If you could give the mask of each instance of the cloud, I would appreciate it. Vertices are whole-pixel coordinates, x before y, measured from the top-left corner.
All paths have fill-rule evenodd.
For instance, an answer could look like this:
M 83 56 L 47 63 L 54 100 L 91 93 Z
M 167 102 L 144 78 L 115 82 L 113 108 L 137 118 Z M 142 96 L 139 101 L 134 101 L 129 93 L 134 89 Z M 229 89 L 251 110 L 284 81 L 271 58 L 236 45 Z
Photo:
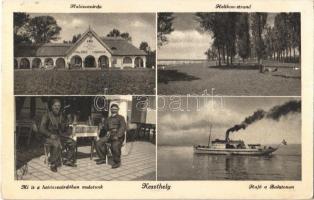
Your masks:
M 79 27 L 85 24 L 83 20 L 75 18 L 69 21 L 65 20 L 67 21 L 63 22 L 64 27 L 65 26 L 74 27 L 74 28 Z
M 209 35 L 204 33 L 201 33 L 196 30 L 188 30 L 184 31 L 174 31 L 168 36 L 169 42 L 169 43 L 186 42 L 193 42 L 197 43 L 207 41 L 209 40 Z
M 132 21 L 131 26 L 138 28 L 146 27 L 147 25 L 142 22 L 138 20 L 134 20 L 136 21 Z
M 71 24 L 73 27 L 80 26 L 84 24 L 83 20 L 77 19 L 73 19 L 71 23 Z
M 244 130 L 236 132 L 230 134 L 231 139 L 241 139 L 249 143 L 278 144 L 284 139 L 289 143 L 301 143 L 301 113 L 294 113 L 283 117 L 278 121 L 268 119 L 264 119 L 248 127 Z
M 219 109 L 211 109 L 211 102 L 200 108 L 200 112 L 183 112 L 180 114 L 173 112 L 169 112 L 158 119 L 158 145 L 186 145 L 190 146 L 196 144 L 207 144 L 209 133 L 209 121 L 213 124 L 212 131 L 212 139 L 224 139 L 225 135 L 225 131 L 233 125 L 242 121 L 247 116 L 248 112 L 240 112 L 226 107 Z M 278 121 L 269 119 L 264 119 L 255 123 L 243 130 L 230 134 L 230 138 L 236 140 L 240 139 L 245 141 L 245 143 L 277 144 L 279 144 L 284 138 L 288 143 L 301 143 L 301 113 L 292 113 L 281 118 Z M 210 112 L 203 112 L 207 110 Z
M 202 33 L 196 30 L 190 30 L 180 31 L 176 30 L 167 36 L 168 40 L 168 43 L 159 50 L 158 55 L 161 59 L 205 59 L 206 57 L 204 53 L 211 45 L 212 41 L 211 37 L 207 34 L 206 33 Z
M 205 145 L 206 144 L 206 140 L 208 137 L 208 129 L 206 130 L 202 128 L 195 128 L 187 130 L 173 130 L 169 131 L 168 129 L 164 129 L 164 127 L 159 127 L 158 129 L 158 133 L 163 133 L 158 135 L 158 145 L 162 146 L 163 145 L 173 145 L 177 146 L 186 145 L 190 145 L 199 144 L 205 141 Z
M 159 120 L 161 126 L 167 129 L 174 130 L 185 130 L 197 128 L 208 128 L 210 123 L 215 124 L 215 126 L 223 127 L 232 124 L 237 123 L 242 120 L 244 116 L 236 112 L 225 107 L 219 107 L 219 103 L 216 101 L 214 101 L 213 104 L 210 102 L 201 107 L 195 112 L 184 112 L 178 116 L 174 115 L 170 112 L 163 116 Z

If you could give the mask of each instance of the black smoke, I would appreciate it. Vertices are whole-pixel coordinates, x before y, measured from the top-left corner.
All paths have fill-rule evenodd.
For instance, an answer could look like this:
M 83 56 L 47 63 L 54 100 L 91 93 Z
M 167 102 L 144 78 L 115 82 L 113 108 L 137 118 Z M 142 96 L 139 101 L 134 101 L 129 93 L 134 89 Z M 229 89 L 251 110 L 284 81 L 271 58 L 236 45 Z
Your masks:
M 229 139 L 229 135 L 231 132 L 235 132 L 245 128 L 251 124 L 260 120 L 264 118 L 266 118 L 278 121 L 281 117 L 287 115 L 291 113 L 300 113 L 301 111 L 301 101 L 297 101 L 293 100 L 295 101 L 291 101 L 284 103 L 285 104 L 275 106 L 272 108 L 267 112 L 263 110 L 260 109 L 256 111 L 251 115 L 245 118 L 243 122 L 239 124 L 237 124 L 230 128 L 226 131 L 226 136 L 225 140 L 227 141 Z
M 271 108 L 269 112 L 268 112 L 266 117 L 271 119 L 276 120 L 278 121 L 281 117 L 286 115 L 290 113 L 300 113 L 301 111 L 301 101 L 290 101 L 283 104 L 284 105 L 275 106 L 272 108 Z

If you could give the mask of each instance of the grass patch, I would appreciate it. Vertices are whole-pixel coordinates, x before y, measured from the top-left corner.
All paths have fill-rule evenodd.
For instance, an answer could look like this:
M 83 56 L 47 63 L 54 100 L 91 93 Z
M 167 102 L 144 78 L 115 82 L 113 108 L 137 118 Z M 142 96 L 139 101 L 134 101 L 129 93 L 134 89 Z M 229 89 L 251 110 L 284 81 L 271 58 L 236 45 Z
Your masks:
M 25 95 L 29 94 L 36 95 L 55 95 L 76 94 L 87 95 L 104 94 L 105 88 L 106 88 L 107 94 L 119 94 L 123 95 L 130 94 L 154 94 L 155 82 L 155 71 L 150 69 L 141 69 L 131 70 L 124 69 L 126 70 L 52 70 L 48 71 L 44 70 L 14 70 L 14 92 L 18 95 Z
M 163 69 L 158 71 L 158 94 L 165 95 L 182 95 L 191 94 L 202 95 L 206 89 L 209 94 L 212 88 L 216 88 L 214 95 L 255 96 L 297 96 L 301 95 L 301 69 L 297 70 L 294 69 L 295 64 L 271 63 L 265 63 L 265 67 L 275 67 L 279 69 L 275 72 L 271 72 L 259 73 L 259 68 L 252 64 L 241 64 L 230 67 L 225 66 L 217 67 L 216 68 L 215 63 L 200 63 L 196 64 L 186 64 L 167 66 Z M 193 78 L 187 78 L 189 81 L 182 81 L 182 79 L 172 77 L 173 73 L 183 75 L 186 77 L 195 77 Z
M 177 70 L 160 70 L 158 74 L 158 83 L 163 83 L 168 84 L 169 81 L 188 81 L 197 80 L 200 78 L 193 76 L 189 75 L 185 73 L 180 72 Z

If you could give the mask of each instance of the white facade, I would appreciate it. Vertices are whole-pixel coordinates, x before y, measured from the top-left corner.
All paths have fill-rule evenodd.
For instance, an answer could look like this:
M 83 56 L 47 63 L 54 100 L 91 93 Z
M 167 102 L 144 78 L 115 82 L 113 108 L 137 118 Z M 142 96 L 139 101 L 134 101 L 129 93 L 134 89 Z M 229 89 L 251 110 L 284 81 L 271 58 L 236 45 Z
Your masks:
M 82 36 L 80 40 L 75 43 L 74 46 L 70 47 L 65 56 L 59 57 L 50 56 L 40 57 L 15 57 L 14 62 L 14 69 L 24 69 L 43 68 L 47 69 L 52 68 L 79 69 L 95 69 L 110 68 L 114 67 L 122 69 L 126 67 L 134 68 L 138 67 L 142 68 L 146 68 L 146 55 L 132 55 L 118 56 L 112 55 L 109 48 L 93 31 L 89 30 Z

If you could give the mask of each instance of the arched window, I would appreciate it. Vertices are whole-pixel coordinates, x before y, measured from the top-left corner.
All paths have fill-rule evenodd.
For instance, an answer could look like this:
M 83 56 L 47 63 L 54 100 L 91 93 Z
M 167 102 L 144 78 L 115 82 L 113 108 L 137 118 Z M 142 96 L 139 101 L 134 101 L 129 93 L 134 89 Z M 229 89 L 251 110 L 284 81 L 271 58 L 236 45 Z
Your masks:
M 88 68 L 92 68 L 96 67 L 96 62 L 94 57 L 90 55 L 86 57 L 84 61 L 84 67 Z
M 136 57 L 135 60 L 135 67 L 137 68 L 144 67 L 144 62 L 142 58 L 140 57 Z
M 107 56 L 103 55 L 104 56 L 100 56 L 98 60 L 98 66 L 101 68 L 109 68 L 109 60 Z
M 72 57 L 71 58 L 70 62 L 71 68 L 81 68 L 82 66 L 82 58 L 80 56 L 76 55 Z
M 44 61 L 45 66 L 49 67 L 53 67 L 54 63 L 52 58 L 46 58 Z
M 123 64 L 132 64 L 132 59 L 129 57 L 124 57 L 123 60 Z
M 30 69 L 30 61 L 26 58 L 22 58 L 20 62 L 20 69 Z
M 64 58 L 58 58 L 56 61 L 56 67 L 59 68 L 65 68 L 65 62 Z
M 32 68 L 36 68 L 34 69 L 39 68 L 40 68 L 42 64 L 41 61 L 42 60 L 38 58 L 34 58 L 32 61 Z

